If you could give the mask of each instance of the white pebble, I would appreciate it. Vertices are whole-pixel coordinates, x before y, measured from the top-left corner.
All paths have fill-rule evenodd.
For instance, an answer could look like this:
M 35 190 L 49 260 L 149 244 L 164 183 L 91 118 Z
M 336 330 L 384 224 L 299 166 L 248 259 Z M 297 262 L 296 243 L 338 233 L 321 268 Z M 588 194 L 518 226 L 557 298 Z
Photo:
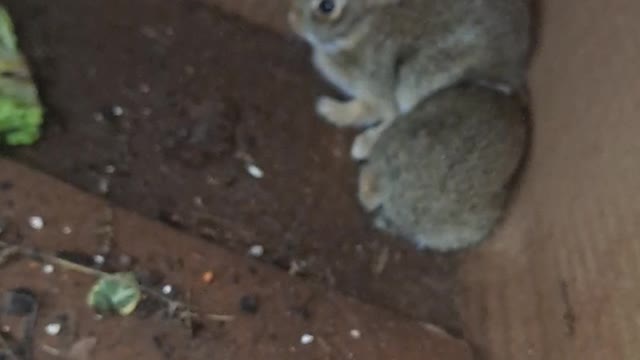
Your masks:
M 72 232 L 72 228 L 69 226 L 64 226 L 62 229 L 62 233 L 65 235 L 70 235 Z
M 113 165 L 107 165 L 106 167 L 105 165 L 104 172 L 107 174 L 114 174 L 116 171 L 116 167 Z
M 361 331 L 356 329 L 352 329 L 350 332 L 350 336 L 355 339 L 360 339 L 361 337 Z
M 261 245 L 254 245 L 249 249 L 248 253 L 250 256 L 258 258 L 263 256 L 265 251 L 263 246 Z
M 98 254 L 93 256 L 93 260 L 94 264 L 98 265 L 102 265 L 106 262 L 106 258 L 102 255 Z
M 29 219 L 29 224 L 32 229 L 37 230 L 42 230 L 44 226 L 44 221 L 42 217 L 38 216 L 31 216 Z
M 47 274 L 51 274 L 53 273 L 55 269 L 53 265 L 49 264 L 45 264 L 42 268 L 43 273 Z
M 164 285 L 162 289 L 162 293 L 165 295 L 170 295 L 173 291 L 173 287 L 170 285 Z
M 109 191 L 110 186 L 110 182 L 109 179 L 104 178 L 100 178 L 98 181 L 98 189 L 99 193 L 103 194 L 107 194 Z
M 308 345 L 314 342 L 315 338 L 313 335 L 307 334 L 305 334 L 301 337 L 300 342 L 303 345 Z
M 118 117 L 123 115 L 124 113 L 124 109 L 120 106 L 115 106 L 112 108 L 112 112 L 114 116 Z
M 260 179 L 264 177 L 264 173 L 262 169 L 261 169 L 257 166 L 253 164 L 248 164 L 247 166 L 247 170 L 249 174 L 255 178 Z
M 62 329 L 62 325 L 59 323 L 51 323 L 45 326 L 45 331 L 47 335 L 51 336 L 55 336 L 59 335 Z

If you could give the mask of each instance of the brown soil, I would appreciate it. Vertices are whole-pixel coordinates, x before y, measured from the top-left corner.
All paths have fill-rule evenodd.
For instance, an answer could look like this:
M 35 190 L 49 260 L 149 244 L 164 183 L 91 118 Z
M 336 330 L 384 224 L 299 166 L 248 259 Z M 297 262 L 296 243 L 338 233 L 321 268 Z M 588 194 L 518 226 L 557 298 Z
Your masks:
M 26 353 L 19 360 L 45 359 L 92 360 L 124 359 L 195 360 L 213 359 L 220 360 L 343 360 L 347 359 L 376 360 L 423 360 L 427 359 L 470 360 L 473 355 L 465 342 L 443 335 L 441 330 L 343 296 L 319 284 L 292 277 L 276 268 L 168 228 L 160 223 L 142 218 L 128 211 L 114 208 L 104 200 L 81 192 L 52 178 L 0 158 L 0 222 L 0 340 L 0 359 L 8 346 L 21 355 L 24 349 L 32 350 L 33 358 Z M 97 316 L 86 303 L 87 294 L 96 278 L 51 259 L 52 253 L 88 267 L 85 271 L 97 268 L 108 272 L 133 271 L 145 286 L 143 298 L 133 313 L 125 317 L 109 314 Z M 37 312 L 29 312 L 25 305 L 24 290 L 20 291 L 22 301 L 7 301 L 9 294 L 16 293 L 15 287 L 27 288 L 39 304 Z M 70 356 L 74 345 L 92 339 L 95 343 L 93 354 Z M 15 245 L 27 253 L 22 256 L 11 256 L 4 243 Z M 35 230 L 28 220 L 33 216 L 42 217 L 44 226 Z M 183 307 L 174 308 L 167 303 L 169 299 L 186 302 L 189 312 Z M 59 324 L 62 330 L 56 335 L 45 332 L 49 324 Z M 172 291 L 163 298 L 158 297 L 165 285 L 171 285 Z M 214 275 L 211 281 L 203 281 L 203 276 L 208 270 Z M 94 254 L 102 254 L 104 262 L 95 264 Z M 43 272 L 46 265 L 53 265 L 52 272 Z
M 298 275 L 325 283 L 369 303 L 441 325 L 457 334 L 461 329 L 453 303 L 454 258 L 417 252 L 409 245 L 371 230 L 354 197 L 355 166 L 347 156 L 351 135 L 322 123 L 313 113 L 314 97 L 332 90 L 320 82 L 309 65 L 307 50 L 301 42 L 268 32 L 192 0 L 172 1 L 148 0 L 4 0 L 15 19 L 22 46 L 31 62 L 48 109 L 46 133 L 39 145 L 11 152 L 14 157 L 90 192 L 102 194 L 117 204 L 243 254 L 255 243 L 265 246 L 264 260 L 290 271 L 292 263 Z M 265 172 L 263 179 L 256 179 L 246 172 L 246 163 L 254 163 Z

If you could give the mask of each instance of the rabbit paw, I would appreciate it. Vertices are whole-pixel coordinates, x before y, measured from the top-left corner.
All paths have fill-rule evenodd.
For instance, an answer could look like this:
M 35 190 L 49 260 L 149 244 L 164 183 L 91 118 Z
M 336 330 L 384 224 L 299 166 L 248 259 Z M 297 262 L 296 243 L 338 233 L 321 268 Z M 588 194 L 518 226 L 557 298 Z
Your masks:
M 363 161 L 367 159 L 370 153 L 373 146 L 373 140 L 368 136 L 366 132 L 359 135 L 355 138 L 351 148 L 351 159 L 358 161 Z
M 369 156 L 374 145 L 381 135 L 389 126 L 392 122 L 384 122 L 379 124 L 364 131 L 355 137 L 354 141 L 351 148 L 351 157 L 353 160 L 360 161 L 366 160 Z
M 320 97 L 316 104 L 316 112 L 325 119 L 332 124 L 339 127 L 352 127 L 367 126 L 372 124 L 375 122 L 375 118 L 371 114 L 371 108 L 361 101 L 357 100 L 353 100 L 346 102 L 341 102 L 329 97 Z

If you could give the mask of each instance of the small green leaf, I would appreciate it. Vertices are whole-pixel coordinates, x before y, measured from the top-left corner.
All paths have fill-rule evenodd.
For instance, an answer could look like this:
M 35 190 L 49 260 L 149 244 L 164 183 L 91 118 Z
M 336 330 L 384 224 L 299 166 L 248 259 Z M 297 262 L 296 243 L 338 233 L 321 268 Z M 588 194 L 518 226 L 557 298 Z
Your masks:
M 44 109 L 39 99 L 38 90 L 31 76 L 27 62 L 18 47 L 13 24 L 7 10 L 0 5 L 0 145 L 20 146 L 31 145 L 39 139 L 41 134 L 40 130 L 43 120 Z
M 117 313 L 123 316 L 130 315 L 136 308 L 141 299 L 142 295 L 139 285 L 135 277 L 132 273 L 118 273 L 110 275 L 106 275 L 100 278 L 94 285 L 88 295 L 87 300 L 88 305 L 92 307 L 97 313 Z
M 10 17 L 7 11 L 0 5 L 0 48 L 3 48 L 11 50 L 15 50 L 17 46 L 16 44 L 17 42 L 14 32 L 14 27 Z

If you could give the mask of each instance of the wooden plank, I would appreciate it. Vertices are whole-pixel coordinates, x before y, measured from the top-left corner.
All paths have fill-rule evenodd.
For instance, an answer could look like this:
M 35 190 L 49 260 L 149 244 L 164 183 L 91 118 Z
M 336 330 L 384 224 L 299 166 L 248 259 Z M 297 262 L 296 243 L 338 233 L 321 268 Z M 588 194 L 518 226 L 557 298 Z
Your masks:
M 460 303 L 468 328 L 468 334 L 491 360 L 534 359 L 554 360 L 579 359 L 637 359 L 640 351 L 640 294 L 636 286 L 640 273 L 640 221 L 640 176 L 639 153 L 640 78 L 636 75 L 640 53 L 640 31 L 635 14 L 640 14 L 640 3 L 630 0 L 586 1 L 546 1 L 543 5 L 543 26 L 540 46 L 532 74 L 532 84 L 535 130 L 531 162 L 511 214 L 495 239 L 466 254 L 460 277 L 462 291 Z

